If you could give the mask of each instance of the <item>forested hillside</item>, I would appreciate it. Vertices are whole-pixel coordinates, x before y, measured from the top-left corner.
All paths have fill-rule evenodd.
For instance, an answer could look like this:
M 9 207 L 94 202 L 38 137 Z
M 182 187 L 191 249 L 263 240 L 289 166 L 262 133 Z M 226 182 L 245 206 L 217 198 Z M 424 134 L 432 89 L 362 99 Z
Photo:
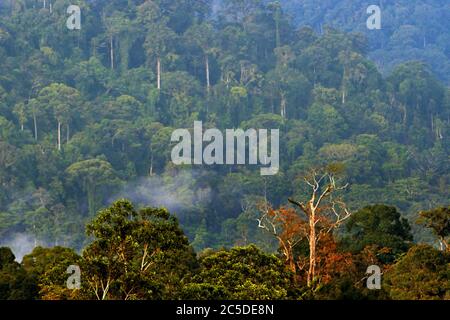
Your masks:
M 450 215 L 449 200 L 450 102 L 448 48 L 448 3 L 437 1 L 382 1 L 383 30 L 361 31 L 367 20 L 364 1 L 286 1 L 285 6 L 262 0 L 201 1 L 195 0 L 9 0 L 0 2 L 0 299 L 247 299 L 450 299 Z M 204 128 L 280 129 L 280 171 L 274 176 L 262 176 L 257 165 L 175 165 L 171 158 L 173 130 L 194 127 L 194 121 L 202 121 Z M 81 30 L 67 21 L 77 4 L 81 11 Z
M 415 225 L 418 212 L 449 204 L 450 90 L 425 63 L 409 62 L 396 66 L 388 76 L 382 76 L 375 63 L 367 58 L 370 46 L 363 35 L 338 31 L 324 26 L 321 34 L 310 28 L 297 28 L 285 11 L 261 1 L 226 1 L 213 11 L 208 2 L 188 0 L 122 1 L 14 0 L 0 3 L 0 237 L 2 243 L 17 247 L 21 244 L 64 245 L 79 250 L 89 242 L 84 233 L 84 226 L 102 208 L 123 197 L 131 199 L 138 205 L 164 206 L 177 215 L 184 231 L 197 249 L 255 243 L 267 250 L 276 249 L 276 243 L 258 227 L 259 203 L 270 203 L 273 208 L 288 204 L 287 198 L 301 199 L 310 195 L 301 178 L 309 169 L 333 164 L 340 168 L 340 179 L 350 184 L 343 197 L 350 209 L 355 211 L 369 204 L 382 203 L 396 206 L 411 223 L 416 240 L 434 242 L 434 238 Z M 205 126 L 219 128 L 279 128 L 281 168 L 276 176 L 261 177 L 255 166 L 174 166 L 170 160 L 170 135 L 176 128 L 192 128 L 194 120 L 202 120 Z M 81 30 L 67 30 L 67 6 L 78 3 L 82 13 Z M 428 34 L 427 45 L 448 44 L 448 27 Z M 396 16 L 396 26 L 411 23 L 407 16 Z M 358 11 L 353 16 L 365 24 L 366 17 Z M 402 44 L 404 34 L 398 30 L 396 44 Z M 446 65 L 446 60 L 433 57 L 433 63 Z M 419 23 L 440 23 L 434 19 L 422 19 Z M 379 40 L 388 45 L 391 34 Z M 344 16 L 351 15 L 350 9 L 343 9 Z
M 393 1 L 379 0 L 370 1 L 363 0 L 279 0 L 285 10 L 290 15 L 297 26 L 310 26 L 319 32 L 327 25 L 348 32 L 362 32 L 368 37 L 370 50 L 369 56 L 385 74 L 391 72 L 395 66 L 402 62 L 413 60 L 425 61 L 439 78 L 448 84 L 450 83 L 450 36 L 448 31 L 450 27 L 450 2 L 446 0 L 397 0 Z M 381 30 L 367 30 L 366 21 L 369 16 L 366 11 L 370 5 L 378 5 L 381 10 Z

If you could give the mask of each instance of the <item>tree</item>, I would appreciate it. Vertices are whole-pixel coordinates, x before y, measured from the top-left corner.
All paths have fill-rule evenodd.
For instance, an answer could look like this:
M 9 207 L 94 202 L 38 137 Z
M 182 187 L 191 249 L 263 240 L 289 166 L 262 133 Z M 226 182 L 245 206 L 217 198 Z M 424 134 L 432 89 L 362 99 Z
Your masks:
M 24 125 L 27 120 L 26 112 L 26 108 L 24 103 L 22 101 L 14 106 L 13 111 L 17 118 L 18 119 L 21 130 L 22 132 L 24 129 Z
M 296 273 L 297 269 L 294 253 L 295 247 L 306 237 L 307 231 L 307 224 L 297 214 L 294 209 L 288 208 L 281 208 L 278 210 L 274 210 L 270 208 L 266 208 L 264 213 L 258 220 L 258 226 L 268 232 L 276 238 L 279 244 L 282 253 L 285 259 L 285 262 L 288 266 L 290 271 L 294 274 Z
M 108 38 L 109 42 L 110 54 L 110 67 L 112 71 L 115 67 L 115 50 L 114 52 L 115 44 L 115 38 L 119 35 L 126 32 L 126 31 L 130 31 L 131 25 L 130 27 L 130 22 L 127 18 L 123 12 L 119 12 L 115 11 L 112 15 L 107 17 L 104 14 L 103 18 L 103 22 L 106 28 L 106 34 Z M 125 56 L 127 56 L 127 52 L 128 47 L 125 45 Z
M 199 47 L 200 47 L 204 56 L 205 70 L 207 92 L 209 95 L 211 86 L 210 75 L 210 69 L 209 56 L 218 50 L 214 45 L 214 31 L 212 25 L 209 23 L 205 22 L 200 24 L 195 24 L 188 29 L 185 34 L 188 40 L 193 42 Z
M 99 300 L 110 299 L 169 299 L 177 294 L 183 279 L 191 273 L 196 264 L 195 255 L 184 234 L 178 224 L 178 220 L 165 209 L 147 208 L 136 210 L 128 200 L 119 200 L 110 207 L 99 212 L 97 217 L 87 226 L 87 234 L 94 237 L 94 241 L 83 250 L 84 265 L 88 285 L 87 294 Z
M 155 16 L 151 16 L 151 17 L 144 20 L 149 23 L 146 27 L 146 33 L 147 33 L 144 45 L 144 48 L 147 54 L 148 61 L 156 61 L 157 89 L 161 91 L 161 81 L 162 67 L 161 63 L 162 58 L 170 52 L 172 43 L 176 38 L 175 32 L 167 26 L 167 18 L 163 18 L 159 16 L 159 13 L 155 13 Z
M 342 241 L 343 245 L 349 250 L 354 253 L 361 252 L 365 247 L 375 245 L 381 249 L 387 249 L 387 252 L 379 259 L 385 263 L 391 263 L 401 254 L 407 251 L 411 244 L 413 237 L 411 233 L 411 229 L 406 219 L 402 217 L 395 207 L 383 205 L 374 205 L 364 207 L 353 214 L 347 221 L 345 225 L 346 233 Z
M 69 166 L 66 170 L 66 172 L 69 178 L 76 183 L 85 191 L 87 195 L 89 213 L 92 217 L 94 215 L 98 205 L 99 189 L 101 187 L 118 185 L 119 181 L 110 163 L 106 161 L 98 159 L 91 159 L 77 162 Z
M 450 207 L 442 207 L 434 209 L 420 212 L 419 215 L 418 223 L 422 224 L 431 229 L 434 234 L 438 237 L 440 245 L 440 249 L 443 251 L 448 251 L 450 248 L 447 239 L 450 235 Z
M 15 257 L 11 249 L 4 247 L 0 247 L 0 300 L 30 300 L 37 297 L 37 285 L 33 278 L 32 278 L 20 264 L 15 261 Z
M 307 286 L 311 287 L 315 278 L 316 274 L 317 254 L 316 249 L 319 242 L 328 234 L 337 228 L 343 222 L 351 216 L 351 212 L 347 208 L 345 204 L 339 197 L 334 197 L 342 190 L 346 189 L 348 185 L 339 186 L 336 182 L 335 169 L 331 166 L 327 169 L 320 171 L 313 169 L 308 176 L 304 178 L 305 183 L 310 187 L 311 195 L 307 202 L 301 202 L 291 199 L 289 201 L 300 209 L 302 213 L 306 215 L 306 221 L 308 225 L 306 236 L 309 243 L 309 268 L 307 274 Z
M 67 143 L 69 139 L 69 124 L 73 113 L 73 109 L 78 107 L 81 101 L 79 92 L 75 89 L 59 83 L 54 83 L 49 86 L 41 90 L 39 94 L 38 99 L 40 105 L 50 109 L 57 121 L 57 147 L 59 152 L 61 149 L 61 126 L 64 122 L 66 125 Z
M 401 300 L 430 300 L 443 299 L 448 300 L 450 297 L 450 275 L 449 271 L 450 261 L 450 255 L 446 252 L 439 251 L 427 245 L 416 245 L 411 248 L 405 256 L 392 266 L 385 276 L 385 284 L 392 299 Z
M 285 269 L 282 261 L 278 259 L 275 255 L 263 253 L 254 244 L 246 247 L 235 247 L 230 250 L 208 251 L 204 252 L 200 258 L 200 267 L 198 272 L 193 276 L 192 281 L 186 284 L 180 294 L 180 299 L 195 299 L 202 300 L 207 299 L 250 300 L 259 300 L 282 299 L 287 297 L 289 286 L 289 274 Z
M 36 99 L 32 99 L 28 101 L 27 107 L 30 111 L 31 112 L 33 117 L 34 134 L 34 138 L 37 142 L 38 138 L 38 128 L 37 117 L 41 112 L 39 104 L 37 100 Z
M 46 300 L 54 300 L 77 299 L 79 292 L 75 289 L 68 289 L 66 284 L 67 280 L 70 275 L 67 271 L 69 266 L 74 265 L 79 266 L 81 262 L 81 257 L 72 249 L 57 246 L 52 248 L 35 247 L 31 253 L 24 256 L 22 263 L 23 267 L 32 278 L 37 282 L 39 289 L 39 298 Z

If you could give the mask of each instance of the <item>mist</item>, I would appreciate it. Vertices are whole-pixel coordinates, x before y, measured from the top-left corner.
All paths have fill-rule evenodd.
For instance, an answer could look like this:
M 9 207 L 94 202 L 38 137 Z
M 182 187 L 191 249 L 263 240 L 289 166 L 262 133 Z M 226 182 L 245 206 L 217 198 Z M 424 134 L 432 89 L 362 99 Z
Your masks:
M 0 247 L 9 247 L 14 254 L 17 262 L 21 262 L 24 256 L 32 252 L 36 245 L 42 245 L 39 243 L 35 243 L 34 237 L 31 236 L 25 233 L 16 233 L 12 235 L 0 240 Z
M 126 185 L 122 190 L 107 202 L 112 202 L 118 199 L 125 198 L 130 200 L 135 204 L 139 206 L 162 207 L 166 208 L 172 213 L 182 216 L 184 211 L 189 210 L 207 205 L 211 200 L 211 190 L 209 186 L 200 187 L 202 179 L 203 172 L 195 171 L 179 171 L 177 175 L 173 176 L 153 176 L 139 179 Z

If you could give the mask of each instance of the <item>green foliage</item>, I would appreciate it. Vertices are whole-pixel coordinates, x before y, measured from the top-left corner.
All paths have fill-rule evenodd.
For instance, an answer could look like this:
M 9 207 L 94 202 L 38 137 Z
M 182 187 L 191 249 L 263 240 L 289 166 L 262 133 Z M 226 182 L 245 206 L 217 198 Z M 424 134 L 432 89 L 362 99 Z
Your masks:
M 411 229 L 406 219 L 402 218 L 400 214 L 395 207 L 391 207 L 383 205 L 376 205 L 363 208 L 353 214 L 348 220 L 345 225 L 346 233 L 342 241 L 344 247 L 356 253 L 361 251 L 367 246 L 371 246 L 375 245 L 380 248 L 388 248 L 388 252 L 379 258 L 382 262 L 391 262 L 399 255 L 407 251 L 413 238 L 411 233 Z
M 68 267 L 72 265 L 79 265 L 81 260 L 80 256 L 75 253 L 73 249 L 58 246 L 51 248 L 36 247 L 31 253 L 23 257 L 22 264 L 28 275 L 36 281 L 39 288 L 39 299 L 68 299 L 73 297 L 74 292 L 67 288 L 66 282 L 69 275 L 67 272 Z
M 426 245 L 418 245 L 411 248 L 406 255 L 401 258 L 386 274 L 385 283 L 392 299 L 401 300 L 429 300 L 444 299 L 448 300 L 450 297 L 450 257 L 448 253 L 442 252 Z
M 100 211 L 97 217 L 87 227 L 88 234 L 94 237 L 94 241 L 83 250 L 83 270 L 90 276 L 84 279 L 87 283 L 84 289 L 88 297 L 100 299 L 171 299 L 178 291 L 183 278 L 188 277 L 196 263 L 195 256 L 184 233 L 179 227 L 177 219 L 165 209 L 145 208 L 136 211 L 131 203 L 125 200 L 121 200 L 116 202 L 109 208 Z
M 279 0 L 285 12 L 289 12 L 294 18 L 296 25 L 301 26 L 308 26 L 318 31 L 326 25 L 348 32 L 359 32 L 369 38 L 368 45 L 371 51 L 371 56 L 382 68 L 384 72 L 389 72 L 398 64 L 406 61 L 417 60 L 425 61 L 432 66 L 433 71 L 443 80 L 448 83 L 450 79 L 449 39 L 448 31 L 450 27 L 449 23 L 448 4 L 445 0 L 432 0 L 428 1 L 414 0 L 404 0 L 393 2 L 377 2 L 371 3 L 361 0 L 342 0 L 333 2 L 321 0 L 304 0 L 300 2 L 295 0 Z M 366 10 L 370 4 L 379 5 L 381 9 L 381 30 L 370 30 L 365 25 L 369 15 Z
M 158 175 L 164 182 L 181 173 L 170 162 L 171 134 L 175 128 L 192 128 L 194 120 L 202 120 L 206 127 L 280 129 L 281 170 L 277 177 L 256 177 L 257 167 L 196 167 L 199 178 L 189 185 L 193 194 L 206 188 L 215 197 L 194 205 L 175 207 L 183 227 L 198 249 L 259 240 L 259 231 L 248 218 L 237 220 L 244 213 L 241 205 L 246 197 L 266 197 L 274 205 L 282 204 L 297 191 L 297 176 L 312 166 L 338 162 L 351 188 L 344 198 L 355 209 L 374 203 L 386 203 L 399 207 L 411 221 L 417 212 L 432 206 L 446 205 L 450 146 L 448 142 L 450 94 L 423 63 L 411 62 L 396 67 L 388 78 L 383 78 L 374 62 L 367 60 L 367 44 L 363 36 L 323 27 L 320 34 L 309 28 L 298 28 L 288 19 L 291 13 L 304 15 L 302 21 L 318 29 L 324 12 L 337 12 L 327 4 L 317 9 L 309 0 L 299 5 L 303 10 L 258 0 L 223 2 L 214 11 L 211 2 L 167 1 L 79 3 L 83 14 L 82 28 L 78 33 L 65 29 L 67 1 L 57 1 L 50 11 L 28 2 L 14 8 L 1 7 L 0 43 L 0 124 L 0 233 L 6 237 L 17 232 L 27 232 L 39 242 L 56 244 L 65 243 L 81 250 L 86 240 L 81 227 L 97 210 L 110 204 L 117 195 L 120 185 L 133 185 L 149 176 Z M 402 41 L 413 47 L 421 40 L 415 25 L 391 35 L 396 48 Z M 414 228 L 416 239 L 429 239 L 424 229 Z M 430 42 L 442 43 L 434 33 Z M 237 222 L 240 232 L 229 232 Z M 365 13 L 356 10 L 364 23 Z M 386 11 L 399 10 L 387 4 Z M 336 6 L 340 8 L 347 1 L 340 1 Z M 146 198 L 137 200 L 150 204 Z
M 36 281 L 20 264 L 15 261 L 15 256 L 9 248 L 1 247 L 0 250 L 0 300 L 30 300 L 36 298 L 38 289 Z
M 418 223 L 423 224 L 427 227 L 431 229 L 434 234 L 438 237 L 441 244 L 441 248 L 444 250 L 448 249 L 447 239 L 450 235 L 450 208 L 442 207 L 426 211 L 420 212 L 419 215 Z
M 347 238 L 346 246 L 359 253 L 368 245 L 390 248 L 382 262 L 389 262 L 408 249 L 411 233 L 395 207 L 410 221 L 415 221 L 419 211 L 448 206 L 450 171 L 450 90 L 439 79 L 449 82 L 448 11 L 441 0 L 383 3 L 383 29 L 362 35 L 344 31 L 366 30 L 366 4 L 361 1 L 294 1 L 273 2 L 258 0 L 224 1 L 213 8 L 213 1 L 77 1 L 82 10 L 82 30 L 72 32 L 65 27 L 67 1 L 53 1 L 52 12 L 35 1 L 0 1 L 0 193 L 0 239 L 6 239 L 17 233 L 27 233 L 35 243 L 67 246 L 80 251 L 92 240 L 82 230 L 100 208 L 106 208 L 121 194 L 143 207 L 165 205 L 179 218 L 180 225 L 197 250 L 255 243 L 268 252 L 277 247 L 258 228 L 259 203 L 270 203 L 275 207 L 286 205 L 286 199 L 302 195 L 301 178 L 310 167 L 326 166 L 341 173 L 350 186 L 342 198 L 353 211 L 371 205 L 355 214 Z M 123 203 L 112 208 L 97 227 L 108 232 L 124 231 L 124 235 L 109 243 L 100 233 L 89 250 L 89 265 L 98 279 L 105 279 L 109 267 L 115 279 L 104 298 L 172 298 L 194 262 L 186 241 L 181 239 L 178 223 L 152 209 L 150 216 Z M 280 129 L 281 169 L 277 176 L 261 177 L 257 166 L 176 167 L 170 162 L 171 134 L 175 128 L 189 128 L 199 119 L 209 128 Z M 241 297 L 238 293 L 211 280 L 190 282 L 185 297 Z M 143 275 L 142 291 L 132 290 L 141 277 L 137 265 L 139 253 L 147 242 L 155 248 L 168 247 L 153 256 L 155 269 Z M 242 297 L 271 297 L 266 282 L 239 282 Z M 448 237 L 441 210 L 424 219 L 439 237 Z M 347 285 L 358 277 L 337 283 L 323 296 L 342 297 L 354 295 Z M 415 241 L 435 242 L 425 228 L 412 227 Z M 54 290 L 40 293 L 47 298 L 70 298 L 71 294 L 54 285 Z M 149 231 L 153 227 L 174 238 L 175 244 Z M 128 250 L 125 259 L 116 255 L 121 244 Z M 145 229 L 156 243 L 135 234 Z M 163 259 L 175 270 L 173 278 L 163 266 Z M 83 287 L 83 297 L 96 298 L 95 293 Z M 187 264 L 180 269 L 172 253 Z M 285 297 L 282 284 L 274 296 Z M 292 23 L 291 16 L 300 21 L 301 29 Z M 114 225 L 116 218 L 130 230 Z M 17 264 L 5 274 L 16 274 Z M 427 61 L 403 63 L 404 59 Z M 154 222 L 143 228 L 148 218 Z M 372 205 L 382 202 L 389 207 Z M 385 78 L 381 72 L 391 70 Z
M 204 252 L 200 258 L 200 268 L 193 278 L 191 283 L 186 284 L 181 293 L 181 298 L 186 299 L 198 299 L 202 300 L 211 299 L 263 300 L 272 299 L 286 299 L 290 284 L 290 275 L 286 270 L 282 261 L 274 255 L 264 253 L 254 245 L 245 247 L 235 247 L 229 250 L 211 251 Z

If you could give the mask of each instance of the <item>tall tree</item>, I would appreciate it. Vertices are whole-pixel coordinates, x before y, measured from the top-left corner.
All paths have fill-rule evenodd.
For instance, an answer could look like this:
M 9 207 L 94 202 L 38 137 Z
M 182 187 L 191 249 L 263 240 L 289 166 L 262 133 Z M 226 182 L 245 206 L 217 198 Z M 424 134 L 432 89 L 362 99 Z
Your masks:
M 349 250 L 354 253 L 361 252 L 366 246 L 376 246 L 386 252 L 380 260 L 385 263 L 392 263 L 395 259 L 408 250 L 413 239 L 408 221 L 404 219 L 395 207 L 383 205 L 371 205 L 363 208 L 354 213 L 348 220 L 345 225 L 346 232 L 342 240 L 343 245 Z
M 197 46 L 201 48 L 204 58 L 205 72 L 207 92 L 209 95 L 211 86 L 210 75 L 210 66 L 209 59 L 210 55 L 217 51 L 214 41 L 215 37 L 213 27 L 209 22 L 205 22 L 200 24 L 194 24 L 191 28 L 186 31 L 185 35 L 188 41 L 194 42 Z
M 176 39 L 176 34 L 167 26 L 166 22 L 163 18 L 162 21 L 155 22 L 148 27 L 147 36 L 144 45 L 148 57 L 150 61 L 156 61 L 157 88 L 159 90 L 161 90 L 162 58 L 171 50 L 171 43 Z
M 178 224 L 178 220 L 165 209 L 147 208 L 136 210 L 128 200 L 121 200 L 112 204 L 112 206 L 99 212 L 97 217 L 87 227 L 87 233 L 94 237 L 94 241 L 84 250 L 83 254 L 85 271 L 89 274 L 87 278 L 88 286 L 88 294 L 100 300 L 109 299 L 121 299 L 125 300 L 136 299 L 157 299 L 174 297 L 180 288 L 181 281 L 192 271 L 196 263 L 194 253 Z
M 306 236 L 309 244 L 309 268 L 307 274 L 307 283 L 308 287 L 312 287 L 316 274 L 317 254 L 316 249 L 319 241 L 338 227 L 343 222 L 351 216 L 351 212 L 347 208 L 345 203 L 338 196 L 339 191 L 345 190 L 348 185 L 339 186 L 336 182 L 336 176 L 335 171 L 331 166 L 327 169 L 320 171 L 315 169 L 311 170 L 310 174 L 304 178 L 305 184 L 309 187 L 311 194 L 308 200 L 304 202 L 288 199 L 291 203 L 298 207 L 305 216 L 308 224 L 308 228 Z
M 103 15 L 102 19 L 104 24 L 106 28 L 106 34 L 108 38 L 109 44 L 110 68 L 113 70 L 115 67 L 116 56 L 115 52 L 115 48 L 117 40 L 116 38 L 121 34 L 125 32 L 131 28 L 129 20 L 123 12 L 114 11 L 111 16 Z
M 70 179 L 80 185 L 81 189 L 85 191 L 87 195 L 89 213 L 92 217 L 97 209 L 100 193 L 99 187 L 113 186 L 118 184 L 118 180 L 114 171 L 110 163 L 106 161 L 98 159 L 93 159 L 89 160 L 86 160 L 74 163 L 65 170 Z
M 69 134 L 69 127 L 74 108 L 79 107 L 81 100 L 80 93 L 75 89 L 67 86 L 64 84 L 54 83 L 49 86 L 41 90 L 38 97 L 39 105 L 48 107 L 52 111 L 54 116 L 57 121 L 57 147 L 59 152 L 61 149 L 61 128 L 62 124 L 66 124 L 67 134 Z

